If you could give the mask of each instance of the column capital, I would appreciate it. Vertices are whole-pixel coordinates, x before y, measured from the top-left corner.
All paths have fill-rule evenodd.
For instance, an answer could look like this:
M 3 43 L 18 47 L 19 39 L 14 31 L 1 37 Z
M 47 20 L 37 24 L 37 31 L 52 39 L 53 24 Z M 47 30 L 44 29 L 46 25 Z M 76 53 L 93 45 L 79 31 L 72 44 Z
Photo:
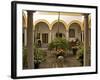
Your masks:
M 68 29 L 65 31 L 68 32 L 70 30 Z
M 30 12 L 35 13 L 37 11 L 33 10 L 27 10 L 27 12 Z
M 81 32 L 84 32 L 84 30 L 81 30 Z
M 24 26 L 23 29 L 27 29 L 28 28 Z
M 84 13 L 82 14 L 84 17 L 89 15 L 91 13 Z

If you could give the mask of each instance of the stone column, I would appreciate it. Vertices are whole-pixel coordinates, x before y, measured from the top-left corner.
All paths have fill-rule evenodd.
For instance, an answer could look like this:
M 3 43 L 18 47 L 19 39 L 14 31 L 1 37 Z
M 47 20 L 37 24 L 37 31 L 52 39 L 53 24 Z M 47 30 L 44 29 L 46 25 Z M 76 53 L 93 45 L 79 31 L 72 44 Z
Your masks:
M 27 29 L 26 27 L 24 31 L 25 33 L 25 38 L 24 36 L 25 40 L 25 46 L 27 46 Z
M 34 54 L 33 45 L 33 12 L 31 11 L 27 11 L 27 54 L 29 55 L 27 55 L 28 69 L 33 69 L 34 67 L 34 57 L 33 52 Z
M 91 29 L 89 27 L 89 46 L 91 46 Z
M 66 30 L 66 40 L 68 40 L 69 36 L 69 32 L 70 31 Z
M 40 32 L 40 38 L 42 44 L 42 34 L 44 33 Z
M 33 45 L 35 42 L 35 30 L 33 28 Z
M 88 23 L 88 15 L 90 14 L 84 14 L 84 66 L 88 66 L 89 64 L 88 54 L 89 52 L 88 53 L 89 47 L 89 35 L 88 37 L 89 33 L 88 28 L 89 28 Z
M 25 48 L 27 44 L 27 28 L 24 27 L 23 31 L 24 35 L 23 38 L 24 36 L 24 44 L 23 44 Z
M 82 42 L 84 42 L 84 31 L 82 31 Z
M 52 37 L 51 31 L 50 29 L 49 36 L 49 43 L 51 43 L 51 37 L 52 39 L 51 35 Z

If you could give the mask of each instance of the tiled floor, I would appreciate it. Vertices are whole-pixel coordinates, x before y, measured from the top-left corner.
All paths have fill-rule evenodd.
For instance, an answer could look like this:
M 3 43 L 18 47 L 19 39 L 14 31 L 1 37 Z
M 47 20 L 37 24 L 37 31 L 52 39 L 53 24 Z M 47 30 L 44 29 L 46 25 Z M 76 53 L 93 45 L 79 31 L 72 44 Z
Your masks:
M 66 53 L 63 59 L 59 60 L 56 56 L 57 55 L 55 55 L 51 52 L 50 54 L 50 51 L 47 51 L 47 56 L 45 58 L 46 60 L 40 64 L 40 68 L 50 68 L 63 67 L 76 67 L 81 65 L 79 61 L 76 59 L 76 56 L 71 54 L 72 55 L 69 55 Z

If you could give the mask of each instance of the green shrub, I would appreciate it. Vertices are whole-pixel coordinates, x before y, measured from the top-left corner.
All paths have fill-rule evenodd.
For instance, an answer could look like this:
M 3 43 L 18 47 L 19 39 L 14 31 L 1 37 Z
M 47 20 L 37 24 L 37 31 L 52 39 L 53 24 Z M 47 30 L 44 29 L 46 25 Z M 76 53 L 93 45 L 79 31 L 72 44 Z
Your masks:
M 37 45 L 33 45 L 34 53 L 33 52 L 34 56 L 34 60 L 33 58 L 34 63 L 40 63 L 45 60 L 45 52 L 42 50 L 38 48 L 37 49 Z M 28 64 L 27 59 L 28 54 L 27 49 L 25 46 L 23 49 L 23 68 L 27 68 Z
M 38 48 L 35 48 L 34 51 L 34 62 L 36 63 L 40 63 L 45 60 L 45 52 L 42 50 Z
M 78 59 L 82 66 L 83 64 L 84 59 L 83 61 L 84 53 L 84 46 L 82 42 L 79 46 L 77 53 L 77 57 L 76 55 L 77 59 L 77 61 Z
M 49 44 L 48 48 L 51 50 L 55 48 L 57 49 L 60 48 L 64 50 L 66 50 L 68 47 L 68 41 L 64 38 L 59 38 L 61 37 L 57 38 L 56 38 L 50 43 Z

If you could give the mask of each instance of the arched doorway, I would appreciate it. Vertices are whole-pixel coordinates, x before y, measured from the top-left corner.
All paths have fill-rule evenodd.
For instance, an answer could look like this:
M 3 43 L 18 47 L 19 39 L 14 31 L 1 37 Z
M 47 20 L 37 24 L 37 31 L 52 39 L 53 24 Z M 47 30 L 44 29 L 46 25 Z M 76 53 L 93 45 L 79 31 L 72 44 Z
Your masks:
M 53 41 L 56 37 L 60 36 L 58 37 L 66 37 L 66 30 L 65 25 L 61 22 L 55 22 L 57 23 L 53 24 L 52 29 L 52 37 Z
M 76 23 L 72 23 L 69 27 L 69 39 L 70 41 L 75 40 L 77 39 L 81 41 L 82 39 L 82 35 L 81 28 L 80 24 Z
M 34 40 L 36 44 L 36 42 L 39 43 L 39 46 L 45 48 L 47 47 L 49 39 L 49 32 L 50 32 L 48 24 L 44 22 L 38 22 L 35 26 L 35 35 Z

